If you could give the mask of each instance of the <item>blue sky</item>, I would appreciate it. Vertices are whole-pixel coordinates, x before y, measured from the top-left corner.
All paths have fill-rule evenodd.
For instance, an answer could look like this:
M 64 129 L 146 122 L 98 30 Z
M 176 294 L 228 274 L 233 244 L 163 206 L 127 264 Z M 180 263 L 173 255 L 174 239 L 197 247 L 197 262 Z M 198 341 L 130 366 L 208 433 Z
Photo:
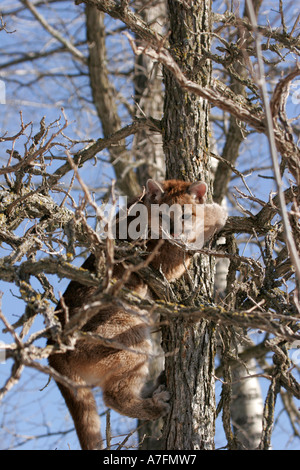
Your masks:
M 6 104 L 0 104 L 0 133 L 16 134 L 20 127 L 20 110 L 25 122 L 33 121 L 33 134 L 39 127 L 40 120 L 44 115 L 48 124 L 62 116 L 61 107 L 63 106 L 70 124 L 65 133 L 71 138 L 90 139 L 102 137 L 101 127 L 92 104 L 86 68 L 81 64 L 75 64 L 65 55 L 58 55 L 51 59 L 47 57 L 35 63 L 12 66 L 8 71 L 1 66 L 8 61 L 22 56 L 23 47 L 27 44 L 31 51 L 48 50 L 58 45 L 39 27 L 35 27 L 31 15 L 26 12 L 10 20 L 6 18 L 8 30 L 17 30 L 9 35 L 1 31 L 1 48 L 5 54 L 0 55 L 0 77 L 6 88 Z M 6 396 L 0 408 L 0 450 L 13 447 L 19 449 L 31 449 L 78 448 L 77 439 L 73 430 L 73 425 L 56 385 L 52 380 L 46 388 L 48 376 L 31 369 L 23 372 L 21 380 Z M 245 156 L 238 164 L 239 171 L 248 171 L 247 182 L 255 194 L 263 200 L 267 200 L 270 190 L 274 187 L 272 180 L 260 178 L 257 171 L 249 171 L 258 165 L 266 168 L 271 165 L 265 137 L 255 135 L 244 142 L 242 151 Z M 61 2 L 40 10 L 48 17 L 50 22 L 56 20 L 56 27 L 63 32 L 67 24 L 68 33 L 78 44 L 85 39 L 84 26 L 80 17 L 82 6 L 76 7 L 68 2 Z M 299 449 L 299 440 L 290 440 L 291 428 L 285 414 L 281 413 L 282 405 L 279 397 L 276 409 L 278 420 L 272 441 L 274 449 Z M 12 324 L 24 311 L 24 303 L 18 298 L 20 294 L 16 286 L 0 281 L 0 290 L 3 294 L 2 303 L 2 310 Z M 108 157 L 104 151 L 96 166 L 91 162 L 86 163 L 83 174 L 84 178 L 96 189 L 108 183 L 113 175 L 112 167 L 103 161 Z M 125 433 L 135 425 L 134 421 L 112 413 L 113 433 L 116 437 L 116 442 L 122 441 Z M 117 68 L 118 62 L 124 52 L 113 35 L 109 40 L 111 47 L 111 66 Z M 260 19 L 263 23 L 267 17 L 273 22 L 278 19 L 278 12 L 271 8 L 274 2 L 264 1 Z M 131 85 L 125 78 L 119 78 L 116 85 L 132 104 L 132 92 Z M 0 366 L 0 387 L 4 382 L 13 364 L 10 360 Z M 2 0 L 1 7 L 5 13 L 21 5 L 18 1 Z M 288 28 L 292 27 L 297 7 L 290 3 L 287 10 Z M 222 447 L 225 441 L 221 429 L 221 424 L 218 419 L 218 429 L 216 437 L 216 447 Z M 68 282 L 55 280 L 56 293 L 63 292 Z M 288 107 L 291 116 L 295 114 L 298 105 L 290 97 Z M 124 125 L 131 121 L 124 106 L 120 105 Z M 214 10 L 221 12 L 225 9 L 225 1 L 214 2 Z M 37 331 L 43 327 L 42 318 L 36 318 L 32 331 Z M 22 154 L 26 138 L 21 138 L 16 145 L 16 149 Z M 237 178 L 231 184 L 233 192 L 235 184 L 244 191 L 243 183 Z M 9 143 L 0 143 L 2 161 Z M 261 385 L 265 396 L 268 385 L 267 379 L 261 379 Z M 9 335 L 4 335 L 0 328 L 0 340 L 10 342 Z M 0 249 L 1 255 L 10 253 L 3 244 Z M 294 57 L 288 57 L 285 66 L 292 66 Z M 223 140 L 218 140 L 218 151 L 222 150 Z M 252 256 L 260 257 L 256 247 L 252 252 Z M 271 170 L 266 169 L 262 175 L 271 176 Z M 41 77 L 46 70 L 51 76 Z M 68 77 L 66 73 L 68 69 L 74 71 Z M 62 431 L 67 433 L 61 440 L 60 435 Z M 96 396 L 101 405 L 101 393 Z M 126 444 L 133 445 L 134 437 Z M 122 38 L 122 44 L 126 49 L 126 41 Z M 115 30 L 121 24 L 114 23 Z M 221 385 L 217 382 L 217 394 Z M 73 94 L 69 94 L 72 83 Z M 84 46 L 79 45 L 80 50 L 84 50 Z M 20 226 L 19 233 L 25 229 Z M 38 85 L 34 84 L 38 76 Z M 67 185 L 70 176 L 65 179 Z

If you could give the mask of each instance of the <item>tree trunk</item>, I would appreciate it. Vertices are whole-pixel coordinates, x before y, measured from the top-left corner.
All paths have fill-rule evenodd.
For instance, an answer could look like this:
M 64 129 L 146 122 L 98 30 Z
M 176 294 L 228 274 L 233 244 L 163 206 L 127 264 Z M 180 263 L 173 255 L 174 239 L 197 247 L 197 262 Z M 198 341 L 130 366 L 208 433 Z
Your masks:
M 166 355 L 165 365 L 168 389 L 171 393 L 171 411 L 165 421 L 163 433 L 166 450 L 192 450 L 205 449 L 210 450 L 214 448 L 215 414 L 214 351 L 214 325 L 204 320 L 194 323 L 178 318 L 168 322 L 167 318 L 162 319 L 168 323 L 163 329 L 163 345 Z M 209 153 L 209 106 L 207 102 L 193 95 L 184 92 L 171 74 L 165 71 L 165 104 L 163 124 L 163 134 L 167 177 L 193 181 L 204 179 L 211 189 Z M 191 2 L 180 2 L 176 0 L 168 0 L 170 28 L 170 46 L 173 56 L 188 77 L 204 86 L 209 84 L 211 75 L 211 66 L 209 62 L 201 59 L 203 49 L 208 50 L 210 46 L 211 16 L 211 0 L 198 0 Z M 206 257 L 200 256 L 192 269 L 193 288 L 186 281 L 177 283 L 176 293 L 183 303 L 193 302 L 199 305 L 201 295 L 203 300 L 210 301 L 213 288 L 213 270 L 212 261 Z M 193 295 L 198 288 L 199 296 Z
M 134 85 L 135 87 L 135 101 L 138 106 L 135 114 L 139 117 L 149 117 L 160 120 L 163 114 L 163 104 L 164 102 L 162 84 L 162 72 L 160 63 L 156 63 L 145 54 L 136 56 L 135 63 Z M 135 135 L 133 147 L 133 151 L 137 164 L 137 177 L 142 187 L 149 177 L 160 180 L 164 179 L 165 175 L 165 159 L 163 150 L 161 133 L 158 129 L 157 134 L 152 131 L 142 130 Z M 140 10 L 140 15 L 147 24 L 151 24 L 151 29 L 162 35 L 166 16 L 166 0 L 161 0 L 153 4 L 149 4 L 149 7 L 143 8 L 144 1 L 136 1 L 135 6 L 138 11 Z
M 87 4 L 85 8 L 87 38 L 89 46 L 88 68 L 93 99 L 97 113 L 101 123 L 104 137 L 108 137 L 121 128 L 121 120 L 118 113 L 118 109 L 116 101 L 116 93 L 110 81 L 107 65 L 107 57 L 105 39 L 104 13 L 98 10 L 96 6 Z M 140 188 L 137 181 L 136 175 L 132 169 L 127 170 L 131 159 L 130 153 L 126 150 L 125 140 L 121 140 L 119 144 L 114 146 L 109 149 L 111 162 L 115 171 L 118 188 L 126 195 L 132 197 L 140 192 Z
M 237 440 L 238 448 L 244 450 L 252 450 L 258 448 L 261 438 L 263 419 L 263 401 L 259 382 L 257 377 L 253 377 L 246 379 L 242 379 L 247 375 L 251 376 L 257 374 L 255 360 L 251 358 L 246 364 L 247 370 L 242 366 L 234 369 L 232 375 L 234 384 L 232 390 L 232 397 L 231 412 L 234 434 Z
M 139 105 L 136 114 L 139 117 L 151 117 L 157 119 L 161 119 L 163 112 L 163 102 L 164 104 L 162 81 L 162 73 L 160 64 L 155 63 L 146 55 L 143 54 L 136 57 L 134 81 L 135 89 L 135 102 Z M 138 181 L 141 187 L 145 184 L 148 178 L 153 178 L 159 180 L 165 179 L 165 159 L 163 150 L 161 132 L 154 133 L 144 130 L 137 132 L 134 138 L 133 151 L 137 165 L 137 175 Z M 139 441 L 141 450 L 162 450 L 161 431 L 163 424 L 163 418 L 153 421 L 139 421 L 138 426 Z M 166 0 L 162 0 L 154 5 L 149 4 L 149 8 L 143 8 L 143 1 L 135 1 L 135 7 L 147 24 L 151 24 L 152 29 L 162 34 L 162 24 L 164 24 L 166 16 Z M 157 330 L 151 337 L 155 359 L 151 360 L 150 365 L 149 381 L 155 381 L 164 367 L 163 352 L 161 346 L 161 334 Z

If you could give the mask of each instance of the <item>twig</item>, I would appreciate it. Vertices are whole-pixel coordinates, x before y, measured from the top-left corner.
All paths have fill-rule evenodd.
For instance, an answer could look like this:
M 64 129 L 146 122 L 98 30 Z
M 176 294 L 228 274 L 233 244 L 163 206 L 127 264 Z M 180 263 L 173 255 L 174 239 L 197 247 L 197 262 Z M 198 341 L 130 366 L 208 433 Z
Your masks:
M 0 175 L 3 174 L 12 173 L 16 172 L 25 166 L 31 166 L 35 160 L 41 156 L 45 153 L 52 147 L 56 145 L 63 145 L 53 140 L 64 131 L 63 130 L 68 126 L 68 122 L 65 121 L 64 125 L 56 132 L 51 135 L 46 143 L 34 151 L 35 146 L 36 144 L 27 151 L 23 159 L 20 160 L 17 164 L 0 168 Z M 20 136 L 29 124 L 25 126 L 22 123 L 22 128 L 20 134 Z M 58 122 L 59 120 L 55 121 Z M 49 127 L 50 128 L 51 124 Z
M 77 59 L 78 59 L 85 64 L 87 63 L 87 60 L 80 50 L 76 48 L 73 44 L 64 37 L 54 28 L 48 23 L 44 17 L 40 14 L 32 3 L 28 0 L 20 0 L 30 11 L 47 32 L 65 46 L 70 53 Z
M 256 44 L 258 68 L 258 83 L 261 89 L 265 109 L 267 126 L 267 132 L 271 156 L 273 164 L 274 174 L 276 181 L 279 203 L 284 229 L 285 236 L 292 262 L 295 269 L 298 280 L 300 283 L 300 261 L 294 240 L 292 236 L 292 232 L 286 208 L 286 204 L 282 188 L 283 186 L 278 159 L 274 132 L 272 115 L 268 95 L 264 72 L 264 66 L 262 58 L 262 53 L 260 41 L 260 35 L 257 29 L 257 24 L 251 0 L 247 0 L 247 5 L 249 12 L 249 16 L 256 34 Z
M 158 33 L 153 31 L 153 30 L 140 16 L 135 14 L 131 9 L 127 8 L 121 8 L 119 3 L 112 0 L 99 1 L 95 0 L 75 0 L 75 3 L 84 3 L 90 5 L 94 5 L 100 10 L 112 17 L 121 21 L 127 25 L 130 30 L 144 40 L 150 43 L 156 44 L 161 37 Z
M 96 154 L 109 147 L 118 143 L 119 141 L 137 133 L 142 129 L 147 128 L 153 129 L 157 132 L 160 127 L 160 121 L 152 119 L 139 118 L 141 119 L 135 119 L 133 123 L 124 127 L 108 137 L 99 139 L 74 155 L 73 162 L 76 165 L 83 165 L 87 161 L 95 157 Z M 62 177 L 69 172 L 72 167 L 68 161 L 57 169 L 49 178 L 48 184 L 51 185 L 55 183 Z
M 248 124 L 258 132 L 263 133 L 268 135 L 269 131 L 268 126 L 265 121 L 269 122 L 269 117 L 265 116 L 261 111 L 250 105 L 240 96 L 233 95 L 220 81 L 215 80 L 211 88 L 205 88 L 199 84 L 188 79 L 182 71 L 167 49 L 163 47 L 160 43 L 156 44 L 156 49 L 148 43 L 144 46 L 137 46 L 132 36 L 125 32 L 126 37 L 127 37 L 134 52 L 137 55 L 145 54 L 154 60 L 161 63 L 172 73 L 182 89 L 201 97 L 221 109 L 228 112 L 240 120 Z M 289 169 L 296 180 L 298 179 L 299 167 L 299 149 L 291 142 L 285 138 L 285 133 L 278 127 L 273 135 L 274 144 L 278 151 L 284 155 L 288 163 Z M 263 63 L 260 46 L 260 61 L 262 67 Z M 266 107 L 266 112 L 270 113 L 269 108 Z
M 221 109 L 229 112 L 234 115 L 239 119 L 251 125 L 259 132 L 265 132 L 265 126 L 263 122 L 263 117 L 260 112 L 254 113 L 254 110 L 246 107 L 246 103 L 241 104 L 238 100 L 234 101 L 231 97 L 226 97 L 214 88 L 204 88 L 199 84 L 188 79 L 184 74 L 167 49 L 157 44 L 157 50 L 153 49 L 150 45 L 142 46 L 136 46 L 134 39 L 131 35 L 126 32 L 124 34 L 128 39 L 133 50 L 136 55 L 145 54 L 151 58 L 161 63 L 170 71 L 171 71 L 181 87 L 186 90 L 199 96 L 200 96 Z
M 15 362 L 12 367 L 11 375 L 10 376 L 6 381 L 3 387 L 0 388 L 0 401 L 1 401 L 6 393 L 20 380 L 21 374 L 24 368 L 24 364 L 19 363 Z

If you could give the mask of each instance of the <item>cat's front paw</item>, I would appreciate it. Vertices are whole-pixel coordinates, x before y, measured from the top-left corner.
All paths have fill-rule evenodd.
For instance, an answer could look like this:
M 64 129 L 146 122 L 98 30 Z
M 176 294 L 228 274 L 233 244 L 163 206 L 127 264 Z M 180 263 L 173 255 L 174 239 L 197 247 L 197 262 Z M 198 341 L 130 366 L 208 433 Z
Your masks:
M 160 412 L 160 416 L 163 416 L 167 414 L 170 410 L 170 405 L 168 402 L 170 398 L 170 394 L 167 390 L 165 386 L 166 385 L 160 385 L 154 392 L 152 398 L 153 402 L 154 402 L 156 407 L 159 408 Z
M 214 226 L 215 230 L 219 230 L 223 228 L 226 223 L 228 216 L 227 210 L 223 207 L 216 203 L 211 203 L 213 204 L 206 205 L 205 208 L 205 222 L 204 220 L 205 225 L 210 226 Z

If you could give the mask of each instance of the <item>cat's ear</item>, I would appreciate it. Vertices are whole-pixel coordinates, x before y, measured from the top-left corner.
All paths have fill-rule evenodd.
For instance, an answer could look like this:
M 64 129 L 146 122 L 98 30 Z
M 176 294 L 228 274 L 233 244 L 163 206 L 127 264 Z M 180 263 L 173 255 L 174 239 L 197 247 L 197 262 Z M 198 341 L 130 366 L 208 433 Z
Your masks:
M 191 195 L 198 199 L 200 203 L 201 203 L 205 202 L 207 194 L 206 195 L 207 191 L 208 188 L 206 183 L 202 181 L 198 181 L 198 182 L 193 183 L 189 186 L 188 191 Z
M 147 194 L 150 199 L 154 199 L 155 201 L 159 201 L 164 193 L 164 191 L 161 185 L 156 181 L 152 179 L 148 179 L 146 185 L 146 190 Z

